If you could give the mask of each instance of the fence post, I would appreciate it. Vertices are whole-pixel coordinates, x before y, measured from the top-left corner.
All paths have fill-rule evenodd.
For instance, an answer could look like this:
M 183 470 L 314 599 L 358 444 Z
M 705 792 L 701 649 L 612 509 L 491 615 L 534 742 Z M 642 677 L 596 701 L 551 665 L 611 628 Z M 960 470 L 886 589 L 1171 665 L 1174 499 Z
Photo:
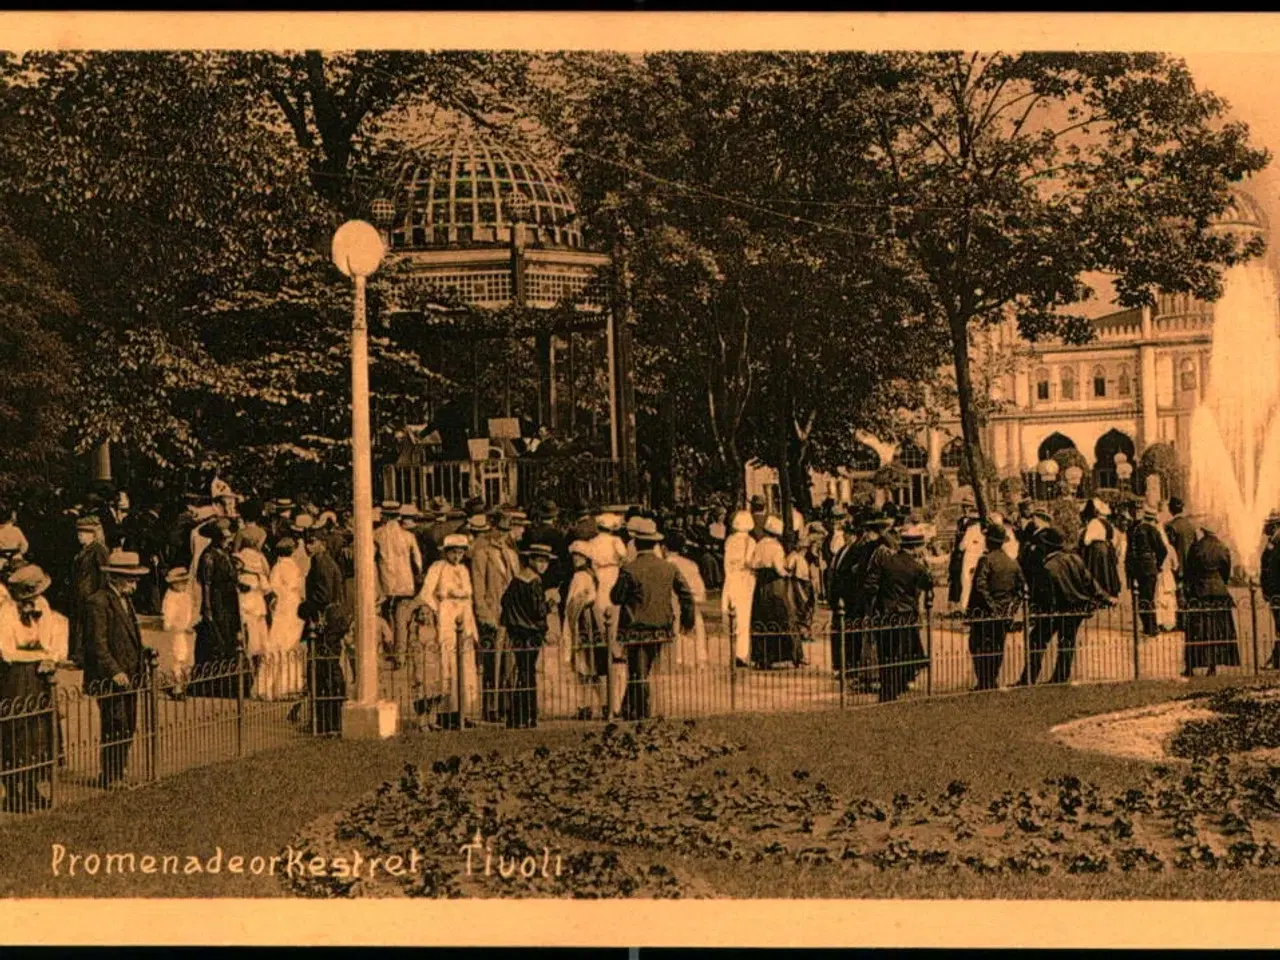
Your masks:
M 1254 675 L 1257 676 L 1260 672 L 1258 636 L 1258 626 L 1256 598 L 1258 585 L 1254 579 L 1249 577 L 1249 591 L 1253 669 Z
M 1130 585 L 1133 608 L 1133 614 L 1131 627 L 1132 639 L 1133 677 L 1135 681 L 1140 680 L 1140 648 L 1141 600 L 1137 581 L 1133 580 Z
M 736 632 L 737 614 L 735 605 L 731 602 L 728 608 L 730 691 L 730 713 L 734 712 L 736 708 L 736 689 L 737 683 Z
M 149 780 L 154 781 L 159 780 L 158 767 L 159 741 L 159 693 L 156 678 L 156 662 L 148 658 L 145 674 L 148 686 L 147 695 L 147 709 L 150 721 L 148 744 L 148 764 Z
M 845 645 L 846 641 L 846 624 L 844 614 L 844 604 L 843 599 L 838 599 L 834 608 L 837 621 L 837 651 L 836 666 L 838 678 L 839 706 L 843 710 L 846 705 Z
M 245 662 L 243 641 L 236 651 L 235 683 L 236 687 L 236 757 L 244 757 L 244 722 Z
M 933 691 L 933 668 L 932 648 L 933 602 L 934 598 L 932 588 L 924 593 L 925 615 L 925 632 L 926 682 L 926 696 L 931 698 Z
M 1031 663 L 1032 659 L 1031 632 L 1031 601 L 1029 585 L 1024 582 L 1021 593 L 1022 605 L 1024 668 L 1023 674 L 1027 679 L 1027 686 L 1034 686 L 1038 677 L 1032 675 Z
M 65 742 L 62 731 L 57 682 L 57 675 L 56 670 L 49 675 L 49 704 L 51 712 L 53 740 L 53 757 L 50 770 L 49 785 L 49 809 L 56 809 L 58 789 L 58 772 L 65 752 Z
M 464 655 L 463 617 L 459 615 L 455 621 L 455 672 L 456 700 L 455 705 L 458 718 L 458 729 L 462 729 L 464 725 L 463 718 L 465 710 Z
M 614 693 L 614 660 L 613 649 L 610 639 L 610 630 L 612 618 L 612 609 L 606 608 L 603 614 L 603 636 L 599 639 L 606 647 L 605 700 L 602 711 L 602 718 L 606 721 L 612 720 L 612 704 Z
M 318 701 L 316 689 L 316 662 L 314 636 L 307 645 L 306 663 L 308 674 L 308 695 L 310 711 L 310 723 L 312 737 L 316 736 L 318 732 Z

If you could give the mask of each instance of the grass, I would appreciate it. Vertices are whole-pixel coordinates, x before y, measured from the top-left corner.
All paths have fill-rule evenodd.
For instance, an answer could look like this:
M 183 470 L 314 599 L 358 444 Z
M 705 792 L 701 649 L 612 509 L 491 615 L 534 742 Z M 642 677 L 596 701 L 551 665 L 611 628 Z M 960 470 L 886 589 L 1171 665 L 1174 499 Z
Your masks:
M 137 790 L 96 800 L 0 827 L 0 896 L 256 897 L 285 895 L 276 878 L 227 874 L 52 877 L 50 848 L 57 842 L 72 852 L 126 852 L 210 856 L 217 845 L 228 855 L 275 855 L 315 818 L 344 809 L 384 781 L 396 778 L 406 762 L 426 765 L 454 754 L 522 753 L 543 745 L 554 750 L 581 741 L 583 725 L 567 725 L 524 734 L 492 729 L 408 737 L 379 742 L 313 741 L 264 752 L 242 760 L 194 770 Z M 1037 787 L 1046 778 L 1070 773 L 1105 790 L 1121 790 L 1140 781 L 1149 768 L 1140 762 L 1078 752 L 1055 743 L 1047 732 L 1052 725 L 1083 716 L 1159 702 L 1192 690 L 1224 687 L 1222 678 L 1184 685 L 1167 683 L 1025 690 L 836 712 L 715 717 L 698 721 L 698 728 L 743 743 L 747 749 L 716 764 L 734 776 L 752 766 L 781 781 L 800 768 L 838 793 L 886 800 L 896 793 L 936 793 L 955 780 L 966 781 L 975 795 Z M 853 871 L 768 861 L 749 865 L 671 857 L 670 867 L 697 875 L 715 894 L 734 897 L 1269 898 L 1280 896 L 1280 876 L 1260 870 L 992 877 L 921 870 Z M 700 769 L 693 776 L 712 777 L 711 769 Z

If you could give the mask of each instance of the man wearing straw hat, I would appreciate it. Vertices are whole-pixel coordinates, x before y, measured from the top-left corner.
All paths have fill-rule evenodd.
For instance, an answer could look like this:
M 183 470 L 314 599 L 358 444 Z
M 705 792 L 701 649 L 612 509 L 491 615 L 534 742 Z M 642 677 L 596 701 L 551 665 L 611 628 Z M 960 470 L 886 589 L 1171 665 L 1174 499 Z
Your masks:
M 618 645 L 613 645 L 615 666 L 626 665 L 625 693 L 621 705 L 621 716 L 628 720 L 643 720 L 650 715 L 649 673 L 664 643 L 670 642 L 674 636 L 674 600 L 678 605 L 681 630 L 690 631 L 695 627 L 695 608 L 691 590 L 673 564 L 656 556 L 653 549 L 664 539 L 652 519 L 637 516 L 628 521 L 627 529 L 636 547 L 637 558 L 622 567 L 610 593 L 610 600 L 619 610 Z M 619 684 L 614 684 L 615 698 Z
M 510 536 L 510 520 L 505 514 L 497 514 L 497 528 L 493 527 L 485 515 L 477 514 L 468 521 L 467 532 L 473 538 L 471 548 L 471 572 L 473 585 L 475 617 L 478 631 L 477 656 L 482 699 L 482 718 L 487 722 L 495 722 L 500 719 L 502 703 L 498 695 L 498 679 L 501 671 L 503 651 L 499 629 L 502 598 L 512 579 L 520 567 L 520 560 Z
M 124 778 L 131 746 L 136 732 L 138 691 L 148 659 L 154 662 L 155 652 L 142 644 L 140 626 L 131 600 L 139 578 L 148 572 L 136 553 L 117 550 L 111 553 L 103 569 L 106 576 L 106 585 L 90 597 L 87 603 L 87 627 L 84 663 L 84 688 L 86 693 L 97 697 L 101 731 L 101 786 L 107 789 Z

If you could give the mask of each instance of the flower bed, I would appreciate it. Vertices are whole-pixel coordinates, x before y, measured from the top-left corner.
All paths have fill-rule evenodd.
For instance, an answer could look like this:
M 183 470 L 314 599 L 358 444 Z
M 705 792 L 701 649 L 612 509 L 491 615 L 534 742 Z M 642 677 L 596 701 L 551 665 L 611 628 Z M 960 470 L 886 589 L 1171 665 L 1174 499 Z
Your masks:
M 1215 715 L 1206 718 L 1188 721 L 1170 740 L 1168 749 L 1172 756 L 1190 758 L 1280 748 L 1280 687 L 1247 688 L 1229 687 L 1207 698 L 1201 704 Z
M 785 778 L 772 778 L 754 767 L 734 776 L 717 763 L 743 748 L 729 739 L 710 735 L 688 722 L 609 726 L 564 749 L 538 748 L 523 755 L 451 757 L 428 770 L 413 766 L 344 812 L 310 825 L 291 845 L 309 858 L 418 856 L 418 869 L 398 876 L 294 876 L 286 880 L 292 893 L 310 896 L 433 896 L 697 897 L 717 895 L 714 874 L 765 862 L 798 864 L 817 875 L 827 871 L 924 871 L 981 875 L 1273 869 L 1280 865 L 1280 767 L 1257 768 L 1201 759 L 1176 772 L 1160 766 L 1125 790 L 1107 794 L 1071 775 L 1016 790 L 978 797 L 961 781 L 933 796 L 900 794 L 883 800 L 841 795 L 800 768 Z

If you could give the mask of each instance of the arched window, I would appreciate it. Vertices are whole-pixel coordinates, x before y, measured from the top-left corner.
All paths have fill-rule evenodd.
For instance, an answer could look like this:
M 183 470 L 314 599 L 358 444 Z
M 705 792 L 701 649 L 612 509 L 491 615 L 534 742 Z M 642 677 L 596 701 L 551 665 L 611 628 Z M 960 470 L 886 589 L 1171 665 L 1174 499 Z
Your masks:
M 941 466 L 945 469 L 958 469 L 963 461 L 964 449 L 963 438 L 955 437 L 945 445 L 941 453 Z
M 1131 383 L 1129 369 L 1127 365 L 1121 365 L 1119 369 L 1117 381 L 1117 394 L 1122 397 L 1127 397 L 1131 395 Z
M 881 465 L 880 455 L 871 447 L 862 443 L 855 443 L 849 462 L 850 469 L 855 472 L 873 472 L 879 469 Z
M 1074 400 L 1076 397 L 1075 373 L 1071 367 L 1062 367 L 1060 371 L 1060 389 L 1062 400 Z
M 1190 358 L 1185 358 L 1180 365 L 1180 386 L 1183 391 L 1193 391 L 1197 389 L 1197 379 L 1195 362 Z
M 1106 370 L 1100 365 L 1094 367 L 1093 374 L 1093 395 L 1097 398 L 1106 397 L 1107 387 Z
M 1036 373 L 1036 399 L 1039 401 L 1046 401 L 1050 400 L 1050 371 L 1046 368 L 1039 368 Z
M 923 470 L 928 468 L 928 453 L 918 445 L 910 440 L 905 440 L 900 445 L 894 460 L 908 470 Z

